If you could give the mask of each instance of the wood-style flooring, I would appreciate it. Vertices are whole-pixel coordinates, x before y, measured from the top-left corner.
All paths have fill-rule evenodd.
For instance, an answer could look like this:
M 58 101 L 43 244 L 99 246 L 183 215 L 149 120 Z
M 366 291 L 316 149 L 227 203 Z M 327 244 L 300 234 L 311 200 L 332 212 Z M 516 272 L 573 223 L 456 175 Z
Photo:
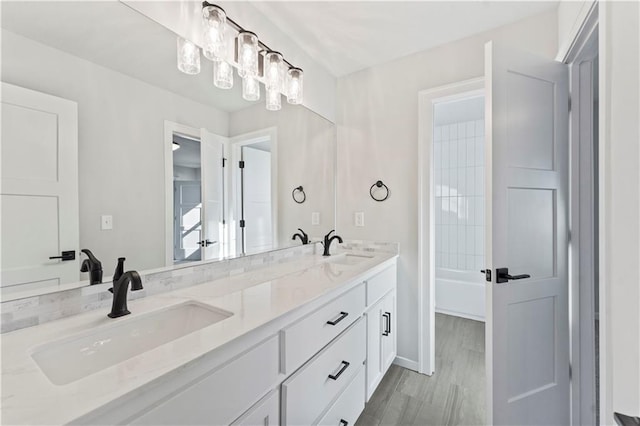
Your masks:
M 356 423 L 356 426 L 397 425 L 417 425 L 421 426 L 442 425 L 479 425 L 485 422 L 485 404 L 484 323 L 452 316 L 436 314 L 436 370 L 433 376 L 426 376 L 393 364 L 386 374 Z

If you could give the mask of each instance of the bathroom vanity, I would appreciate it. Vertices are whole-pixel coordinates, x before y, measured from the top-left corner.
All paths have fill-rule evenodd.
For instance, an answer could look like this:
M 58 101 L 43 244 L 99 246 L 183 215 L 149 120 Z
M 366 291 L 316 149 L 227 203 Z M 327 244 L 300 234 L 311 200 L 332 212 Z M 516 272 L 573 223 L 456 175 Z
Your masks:
M 275 263 L 261 269 L 129 302 L 131 315 L 116 319 L 107 318 L 105 311 L 97 310 L 5 334 L 3 338 L 2 404 L 3 422 L 14 424 L 173 424 L 300 425 L 304 424 L 353 425 L 396 355 L 396 253 L 346 250 L 327 259 L 318 253 L 301 256 L 294 271 L 284 263 Z M 278 276 L 278 267 L 285 275 Z

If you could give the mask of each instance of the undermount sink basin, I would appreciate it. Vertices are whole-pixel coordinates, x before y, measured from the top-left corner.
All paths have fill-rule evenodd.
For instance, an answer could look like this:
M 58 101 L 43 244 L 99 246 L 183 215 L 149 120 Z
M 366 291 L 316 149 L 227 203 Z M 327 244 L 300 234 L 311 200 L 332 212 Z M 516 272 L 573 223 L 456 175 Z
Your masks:
M 343 254 L 345 255 L 340 255 L 333 257 L 329 261 L 330 263 L 342 265 L 353 266 L 358 264 L 366 260 L 373 258 L 373 256 L 362 255 L 350 254 Z
M 43 345 L 35 349 L 31 356 L 51 382 L 56 385 L 65 385 L 117 364 L 135 356 L 230 317 L 233 313 L 225 311 L 193 301 L 190 301 L 131 319 L 125 317 L 99 329 Z

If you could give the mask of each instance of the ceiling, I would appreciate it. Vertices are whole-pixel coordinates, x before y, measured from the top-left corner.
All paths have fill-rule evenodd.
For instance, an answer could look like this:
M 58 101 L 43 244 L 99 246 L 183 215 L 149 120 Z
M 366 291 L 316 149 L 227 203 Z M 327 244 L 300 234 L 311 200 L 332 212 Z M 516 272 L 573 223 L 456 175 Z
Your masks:
M 328 70 L 336 76 L 341 76 L 437 46 L 557 8 L 559 1 L 484 1 L 355 1 L 278 1 L 272 2 L 252 1 L 253 5 L 286 34 L 297 42 L 309 55 L 325 65 Z
M 262 13 L 337 77 L 458 39 L 555 8 L 558 2 L 492 2 L 486 1 L 464 2 L 412 2 L 390 1 L 353 2 L 283 1 L 272 2 L 252 1 L 254 13 Z M 68 1 L 8 2 L 1 2 L 3 28 L 202 103 L 230 112 L 245 108 L 253 104 L 242 99 L 240 81 L 237 75 L 233 90 L 221 90 L 212 85 L 212 62 L 202 58 L 202 72 L 196 76 L 184 75 L 176 69 L 176 35 L 170 31 L 117 1 Z

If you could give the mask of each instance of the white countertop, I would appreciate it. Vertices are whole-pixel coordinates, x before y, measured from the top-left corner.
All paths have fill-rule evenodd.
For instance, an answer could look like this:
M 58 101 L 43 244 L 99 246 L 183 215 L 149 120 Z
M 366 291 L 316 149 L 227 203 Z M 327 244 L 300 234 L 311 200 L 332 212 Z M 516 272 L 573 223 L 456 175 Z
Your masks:
M 319 255 L 306 255 L 286 263 L 271 265 L 261 269 L 167 293 L 129 301 L 130 315 L 116 319 L 107 318 L 108 310 L 97 310 L 8 333 L 2 335 L 2 385 L 1 424 L 65 424 L 98 408 L 168 373 L 221 346 L 328 294 L 339 287 L 351 284 L 370 269 L 397 257 L 393 253 L 365 252 L 370 258 L 352 266 L 336 265 Z M 52 384 L 31 357 L 33 349 L 45 343 L 84 333 L 97 327 L 107 326 L 187 301 L 193 300 L 232 312 L 233 316 L 71 383 L 60 386 Z

